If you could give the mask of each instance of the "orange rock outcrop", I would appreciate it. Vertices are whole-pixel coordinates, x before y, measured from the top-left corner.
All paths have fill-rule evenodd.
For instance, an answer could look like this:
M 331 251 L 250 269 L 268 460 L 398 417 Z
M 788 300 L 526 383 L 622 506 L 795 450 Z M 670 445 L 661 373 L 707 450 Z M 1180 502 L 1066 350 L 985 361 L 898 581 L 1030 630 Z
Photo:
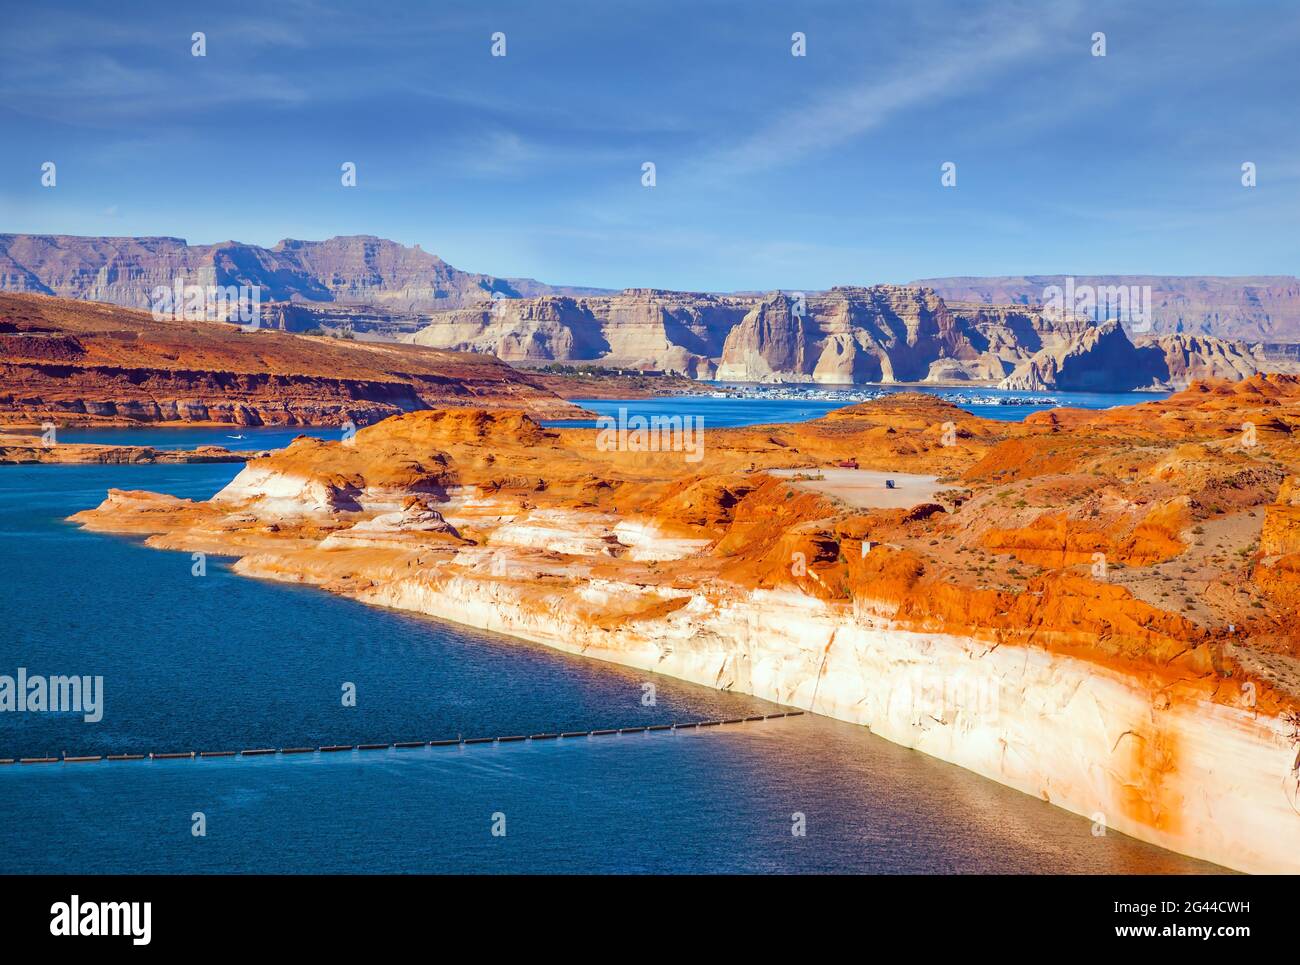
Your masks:
M 280 540 L 294 540 L 294 505 L 323 531 L 346 530 L 361 517 L 416 494 L 433 506 L 469 491 L 493 507 L 485 516 L 461 507 L 465 531 L 489 545 L 504 513 L 518 523 L 547 512 L 632 522 L 667 538 L 698 541 L 699 551 L 659 564 L 658 580 L 722 580 L 739 587 L 791 587 L 823 599 L 882 608 L 905 624 L 1022 643 L 1066 642 L 1100 656 L 1162 661 L 1184 651 L 1258 638 L 1264 645 L 1300 659 L 1296 635 L 1283 623 L 1274 592 L 1255 592 L 1254 564 L 1297 552 L 1293 480 L 1297 452 L 1287 425 L 1300 423 L 1300 379 L 1276 375 L 1233 386 L 1198 384 L 1164 402 L 1090 413 L 1057 410 L 1015 424 L 977 419 L 930 396 L 904 395 L 839 410 L 813 423 L 709 430 L 703 460 L 693 465 L 679 452 L 602 451 L 594 430 L 544 428 L 522 413 L 477 408 L 408 413 L 360 430 L 348 444 L 301 437 L 286 449 L 248 464 L 254 486 L 238 481 L 201 512 L 225 514 L 244 503 L 276 520 Z M 763 470 L 803 468 L 808 477 L 848 455 L 864 468 L 936 475 L 951 481 L 938 502 L 906 510 L 848 507 L 810 481 L 789 482 Z M 598 572 L 645 575 L 634 551 L 616 538 L 594 564 Z M 1206 593 L 1222 582 L 1236 584 L 1231 602 Z M 184 517 L 177 517 L 165 538 L 183 540 Z M 944 445 L 943 425 L 956 426 L 956 445 Z M 1253 444 L 1243 442 L 1242 424 L 1254 420 Z M 1217 545 L 1207 546 L 1206 527 L 1224 533 Z M 109 523 L 107 509 L 83 518 Z

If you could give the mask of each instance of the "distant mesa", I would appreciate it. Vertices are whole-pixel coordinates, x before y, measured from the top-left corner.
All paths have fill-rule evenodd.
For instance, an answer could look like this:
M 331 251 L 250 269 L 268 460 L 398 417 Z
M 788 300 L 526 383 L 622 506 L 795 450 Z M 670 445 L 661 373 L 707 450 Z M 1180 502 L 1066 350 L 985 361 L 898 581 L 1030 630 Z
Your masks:
M 179 275 L 194 284 L 259 286 L 263 301 L 357 304 L 400 312 L 456 307 L 498 292 L 508 297 L 596 290 L 554 287 L 529 279 L 511 279 L 459 271 L 432 253 L 373 236 L 340 236 L 321 241 L 285 239 L 270 248 L 231 241 L 208 245 L 188 245 L 182 238 L 81 237 L 58 235 L 0 234 L 0 287 L 7 291 L 44 294 L 149 309 L 154 288 L 171 286 Z
M 1080 275 L 1072 277 L 1075 284 L 1100 289 L 1137 286 L 1151 289 L 1151 334 L 1206 335 L 1255 343 L 1300 343 L 1300 279 L 1294 276 L 1255 276 L 1233 277 L 1200 276 Z M 930 278 L 913 281 L 910 285 L 930 288 L 948 302 L 1028 306 L 1041 304 L 1045 289 L 1065 286 L 1066 275 L 1034 275 L 1030 276 Z
M 1130 339 L 1119 323 L 1101 323 L 1077 317 L 1059 318 L 1035 306 L 947 303 L 933 289 L 879 285 L 866 287 L 842 287 L 797 298 L 781 291 L 767 296 L 684 293 L 636 289 L 603 296 L 554 296 L 500 301 L 429 314 L 427 326 L 403 339 L 442 349 L 490 353 L 519 366 L 575 362 L 670 372 L 694 378 L 726 381 L 847 385 L 870 383 L 979 383 L 1009 388 L 1114 391 L 1179 388 L 1198 378 L 1243 378 L 1260 371 L 1290 371 L 1297 360 L 1270 356 L 1260 347 L 1203 336 L 1167 335 Z
M 512 300 L 496 300 L 470 308 L 432 313 L 425 327 L 409 339 L 415 343 L 444 349 L 491 353 L 509 362 L 527 365 L 587 360 L 608 367 L 623 367 L 671 372 L 702 379 L 712 378 L 729 334 L 748 314 L 757 300 L 753 297 L 631 289 L 619 293 L 594 296 L 549 296 Z
M 730 381 L 846 385 L 866 383 L 974 383 L 1013 389 L 1119 391 L 1180 388 L 1199 378 L 1242 379 L 1258 372 L 1300 372 L 1300 280 L 1289 276 L 1238 278 L 1147 276 L 1081 276 L 1071 281 L 1104 289 L 1137 285 L 1151 292 L 1150 316 L 1141 327 L 1043 308 L 1046 290 L 1066 284 L 1066 276 L 934 279 L 905 285 L 844 286 L 818 293 L 698 293 L 639 288 L 615 292 L 459 271 L 432 253 L 372 236 L 337 237 L 321 241 L 283 240 L 270 248 L 233 242 L 192 246 L 177 238 L 87 238 L 41 235 L 0 235 L 0 288 L 148 309 L 152 292 L 182 277 L 194 285 L 256 286 L 261 293 L 260 325 L 285 331 L 330 334 L 368 341 L 407 342 L 436 349 L 494 355 L 518 368 L 573 363 Z M 79 351 L 74 341 L 41 343 L 51 362 Z
M 1214 379 L 1242 380 L 1269 368 L 1269 360 L 1244 344 L 1210 337 L 1173 334 L 1131 340 L 1120 323 L 1113 320 L 1092 327 L 1056 345 L 1038 351 L 999 383 L 999 388 L 1016 390 L 1125 391 L 1182 388 L 1197 380 Z

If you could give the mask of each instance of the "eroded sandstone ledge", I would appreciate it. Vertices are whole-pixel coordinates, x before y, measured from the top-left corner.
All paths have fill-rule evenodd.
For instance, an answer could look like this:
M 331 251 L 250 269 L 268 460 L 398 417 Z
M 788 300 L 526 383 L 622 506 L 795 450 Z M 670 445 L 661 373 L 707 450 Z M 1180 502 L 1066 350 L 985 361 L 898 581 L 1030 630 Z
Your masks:
M 200 446 L 190 450 L 159 449 L 145 445 L 127 445 L 46 443 L 41 436 L 10 432 L 0 432 L 0 465 L 57 464 L 136 464 L 223 463 L 240 462 L 256 457 L 256 453 L 236 452 L 217 446 Z

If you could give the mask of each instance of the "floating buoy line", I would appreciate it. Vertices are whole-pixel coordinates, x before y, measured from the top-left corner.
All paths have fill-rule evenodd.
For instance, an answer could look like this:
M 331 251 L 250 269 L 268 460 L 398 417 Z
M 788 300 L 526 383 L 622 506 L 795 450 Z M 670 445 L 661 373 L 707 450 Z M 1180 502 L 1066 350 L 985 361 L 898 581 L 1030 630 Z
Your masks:
M 681 730 L 759 722 L 803 715 L 805 711 L 796 710 L 784 712 L 735 718 L 575 731 L 468 738 L 462 737 L 424 741 L 327 745 L 314 747 L 255 748 L 242 750 L 161 752 L 51 757 L 0 758 L 0 765 L 66 764 L 133 761 L 260 757 L 274 755 L 323 754 L 344 752 L 499 744 Z

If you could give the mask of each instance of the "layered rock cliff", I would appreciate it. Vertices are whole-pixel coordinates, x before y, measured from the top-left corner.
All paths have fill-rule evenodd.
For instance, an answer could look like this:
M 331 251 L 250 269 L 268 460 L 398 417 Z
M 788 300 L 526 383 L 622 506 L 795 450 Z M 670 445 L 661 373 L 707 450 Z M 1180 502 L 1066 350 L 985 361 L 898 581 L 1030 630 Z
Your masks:
M 150 446 L 62 443 L 36 435 L 0 431 L 0 464 L 109 464 L 113 465 L 134 464 L 230 463 L 244 461 L 251 457 L 249 453 L 235 452 L 217 446 L 201 446 L 191 450 L 160 450 Z
M 1242 342 L 1201 335 L 1185 334 L 1170 334 L 1157 336 L 1139 336 L 1133 340 L 1140 350 L 1149 346 L 1158 347 L 1161 357 L 1157 362 L 1156 377 L 1165 385 L 1172 387 L 1184 387 L 1196 381 L 1221 380 L 1237 381 L 1248 378 L 1258 373 L 1277 370 L 1274 362 L 1257 346 L 1249 346 Z
M 425 327 L 408 341 L 448 350 L 488 352 L 510 362 L 599 362 L 602 366 L 647 369 L 678 373 L 695 378 L 710 378 L 728 333 L 757 300 L 752 298 L 638 289 L 630 289 L 616 295 L 593 297 L 567 297 L 547 296 L 526 300 L 493 299 L 469 309 L 433 313 Z
M 397 341 L 420 330 L 427 323 L 428 315 L 420 312 L 378 308 L 372 306 L 300 301 L 268 302 L 260 306 L 260 326 L 298 333 L 327 334 L 346 337 L 352 336 L 366 340 Z
M 778 292 L 755 307 L 727 337 L 716 376 L 723 380 L 849 384 L 869 382 L 914 382 L 997 381 L 1040 349 L 1065 345 L 1084 325 L 1076 321 L 1058 322 L 1036 309 L 967 305 L 949 306 L 930 289 L 883 285 L 864 288 L 843 287 L 801 299 Z
M 581 411 L 490 356 L 442 352 L 419 347 L 302 337 L 264 329 L 249 332 L 225 323 L 156 321 L 147 313 L 98 304 L 30 295 L 0 295 L 0 421 L 30 423 L 212 422 L 251 425 L 314 425 L 365 424 L 401 412 L 449 404 L 510 405 L 550 418 L 572 417 Z
M 1180 388 L 1203 379 L 1243 380 L 1268 367 L 1269 362 L 1244 344 L 1203 336 L 1176 335 L 1146 336 L 1131 340 L 1120 322 L 1115 319 L 1098 325 L 1088 323 L 1076 334 L 1035 353 L 1000 382 L 999 388 L 1019 390 L 1051 390 L 1115 392 Z
M 948 303 L 926 288 L 883 286 L 836 288 L 821 294 L 774 293 L 768 296 L 721 296 L 631 289 L 615 296 L 486 300 L 476 307 L 430 314 L 427 326 L 403 340 L 445 349 L 490 353 L 518 365 L 569 362 L 665 371 L 701 379 L 838 385 L 908 382 L 975 382 L 1033 389 L 1083 387 L 1104 391 L 1183 386 L 1198 378 L 1243 378 L 1272 365 L 1259 351 L 1204 336 L 1162 336 L 1136 350 L 1123 334 L 1076 315 L 1058 315 L 1033 307 Z M 1067 357 L 1071 362 L 1061 380 L 1056 373 Z

